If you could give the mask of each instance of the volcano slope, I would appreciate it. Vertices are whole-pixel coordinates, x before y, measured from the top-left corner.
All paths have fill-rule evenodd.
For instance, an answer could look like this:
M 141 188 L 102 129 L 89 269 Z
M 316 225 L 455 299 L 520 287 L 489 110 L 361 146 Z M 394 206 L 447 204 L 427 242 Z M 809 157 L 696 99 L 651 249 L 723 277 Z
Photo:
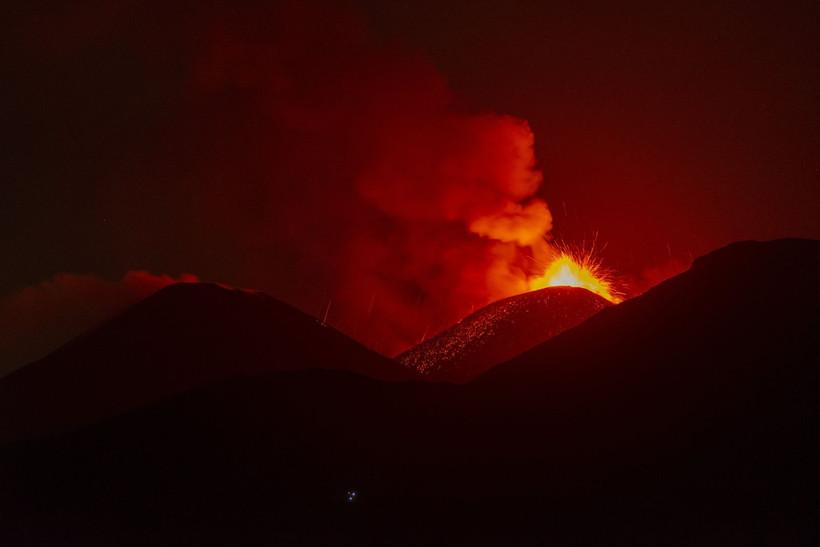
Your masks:
M 415 375 L 391 360 L 376 354 L 305 314 L 262 293 L 226 288 L 212 284 L 185 284 L 166 287 L 95 330 L 71 342 L 45 358 L 22 368 L 0 380 L 0 440 L 45 434 L 87 423 L 202 385 L 232 377 L 274 371 L 331 368 L 345 370 L 388 381 L 411 379 Z
M 585 289 L 572 287 L 550 287 L 506 298 L 483 307 L 444 331 L 397 356 L 400 363 L 434 381 L 463 382 L 471 380 L 496 365 L 508 360 L 541 343 L 579 324 L 610 304 L 605 299 Z
M 279 544 L 716 545 L 816 545 L 818 540 L 818 387 L 820 241 L 785 240 L 734 244 L 697 260 L 689 271 L 628 302 L 605 309 L 581 325 L 463 385 L 415 382 L 387 383 L 339 371 L 318 370 L 276 373 L 215 383 L 73 434 L 6 446 L 0 451 L 2 540 L 8 544 Z

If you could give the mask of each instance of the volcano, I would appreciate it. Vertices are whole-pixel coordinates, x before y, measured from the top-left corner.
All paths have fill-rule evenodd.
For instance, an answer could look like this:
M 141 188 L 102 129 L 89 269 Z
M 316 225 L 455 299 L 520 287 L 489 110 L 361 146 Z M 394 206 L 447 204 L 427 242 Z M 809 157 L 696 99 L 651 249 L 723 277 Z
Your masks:
M 93 421 L 213 382 L 238 376 L 280 371 L 326 368 L 349 371 L 387 381 L 407 380 L 416 377 L 411 371 L 371 351 L 307 315 L 262 293 L 221 287 L 214 284 L 181 283 L 164 288 L 93 331 L 71 342 L 45 358 L 20 369 L 0 381 L 0 439 L 50 433 Z
M 512 358 L 537 345 L 579 324 L 609 305 L 607 300 L 583 288 L 567 287 L 548 287 L 497 301 L 473 313 L 452 327 L 397 356 L 398 361 L 434 381 L 461 382 L 469 381 L 496 365 Z
M 291 544 L 680 545 L 815 545 L 818 538 L 816 494 L 820 481 L 816 463 L 820 455 L 820 370 L 817 365 L 820 298 L 820 241 L 785 240 L 736 243 L 697 260 L 690 270 L 627 302 L 606 308 L 584 322 L 463 384 L 385 381 L 350 371 L 348 364 L 371 355 L 349 341 L 316 350 L 317 367 L 224 376 L 83 429 L 32 441 L 5 444 L 0 454 L 2 541 L 9 545 L 120 544 Z M 315 347 L 341 336 L 314 324 L 303 343 Z M 231 365 L 256 356 L 242 344 L 223 342 Z M 87 348 L 117 347 L 102 330 Z M 115 367 L 133 362 L 111 349 L 105 364 Z M 193 350 L 172 337 L 177 359 Z M 53 376 L 63 390 L 77 387 L 63 376 Z M 189 306 L 202 296 L 194 288 Z M 127 332 L 128 339 L 140 339 L 137 330 Z

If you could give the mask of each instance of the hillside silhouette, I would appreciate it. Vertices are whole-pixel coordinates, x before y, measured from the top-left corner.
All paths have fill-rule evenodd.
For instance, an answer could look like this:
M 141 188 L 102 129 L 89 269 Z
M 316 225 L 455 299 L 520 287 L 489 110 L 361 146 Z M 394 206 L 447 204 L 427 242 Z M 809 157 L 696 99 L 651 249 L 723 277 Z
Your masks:
M 194 544 L 663 545 L 816 545 L 818 538 L 816 494 L 820 481 L 818 334 L 820 242 L 803 240 L 736 243 L 695 261 L 691 269 L 634 299 L 606 309 L 576 327 L 462 385 L 416 382 L 390 383 L 337 369 L 273 372 L 212 383 L 74 433 L 4 446 L 0 458 L 4 473 L 0 507 L 9 523 L 2 531 L 8 544 Z
M 406 380 L 415 377 L 411 371 L 369 350 L 311 317 L 262 293 L 226 288 L 212 284 L 181 283 L 164 288 L 93 331 L 73 341 L 41 360 L 21 368 L 0 381 L 0 440 L 44 434 L 87 423 L 213 382 L 239 376 L 278 371 L 324 368 L 346 370 L 388 381 Z

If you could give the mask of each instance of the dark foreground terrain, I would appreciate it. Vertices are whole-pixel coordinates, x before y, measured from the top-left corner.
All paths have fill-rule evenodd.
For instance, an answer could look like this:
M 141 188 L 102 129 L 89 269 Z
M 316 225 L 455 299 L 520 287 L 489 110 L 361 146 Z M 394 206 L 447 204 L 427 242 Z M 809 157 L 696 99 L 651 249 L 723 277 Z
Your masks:
M 414 381 L 390 382 L 345 371 L 373 356 L 352 343 L 336 345 L 328 358 L 347 365 L 319 371 L 305 345 L 290 347 L 276 359 L 290 364 L 266 372 L 251 366 L 180 386 L 149 405 L 131 394 L 132 410 L 77 429 L 64 419 L 54 433 L 26 440 L 9 433 L 0 455 L 0 543 L 10 545 L 364 545 L 762 545 L 773 546 L 816 545 L 820 540 L 819 458 L 820 241 L 785 240 L 766 243 L 740 242 L 697 260 L 691 270 L 630 301 L 603 310 L 588 321 L 463 385 Z M 198 360 L 213 364 L 195 336 L 166 336 L 162 350 L 187 363 L 173 374 L 192 373 Z M 86 384 L 103 363 L 94 363 L 75 381 L 61 375 L 58 390 L 81 393 L 105 390 L 105 383 Z M 32 398 L 51 373 L 43 365 L 38 377 L 25 383 Z M 49 367 L 76 362 L 69 345 Z M 244 362 L 242 346 L 221 342 L 235 352 L 230 362 Z M 105 352 L 105 366 L 121 366 L 116 355 Z M 127 393 L 151 391 L 148 379 Z M 131 369 L 140 363 L 131 356 L 121 356 Z M 285 344 L 273 330 L 270 344 Z M 16 415 L 30 420 L 31 406 Z M 40 398 L 48 415 L 54 409 Z

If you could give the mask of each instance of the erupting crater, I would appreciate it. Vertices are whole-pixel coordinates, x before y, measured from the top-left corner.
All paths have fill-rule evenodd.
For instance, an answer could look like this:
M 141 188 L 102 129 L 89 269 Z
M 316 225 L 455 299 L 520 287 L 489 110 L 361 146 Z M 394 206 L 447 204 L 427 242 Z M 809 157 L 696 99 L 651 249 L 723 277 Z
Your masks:
M 614 287 L 613 283 L 608 273 L 590 253 L 582 256 L 565 251 L 561 251 L 558 255 L 546 268 L 542 275 L 530 279 L 528 284 L 531 291 L 545 288 L 562 286 L 583 288 L 598 295 L 612 303 L 620 303 L 623 299 L 621 295 Z

